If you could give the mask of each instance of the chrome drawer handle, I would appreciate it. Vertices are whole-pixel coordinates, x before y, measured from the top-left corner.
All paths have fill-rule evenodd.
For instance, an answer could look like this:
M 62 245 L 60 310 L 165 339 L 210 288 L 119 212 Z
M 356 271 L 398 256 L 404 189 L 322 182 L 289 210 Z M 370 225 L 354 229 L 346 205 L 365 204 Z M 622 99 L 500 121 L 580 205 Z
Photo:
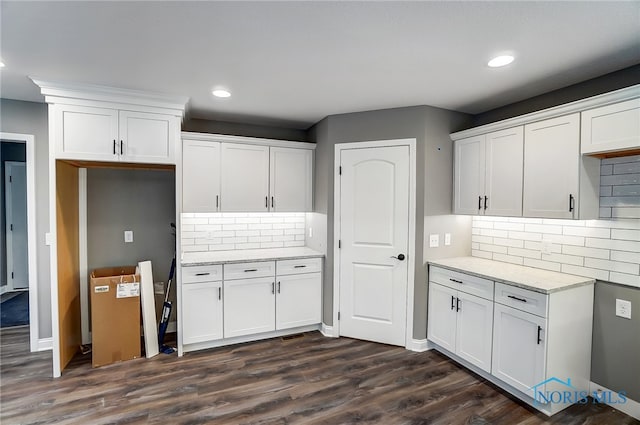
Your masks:
M 522 302 L 525 302 L 526 304 L 527 300 L 526 299 L 517 297 L 516 296 L 508 295 L 508 299 L 509 298 Z

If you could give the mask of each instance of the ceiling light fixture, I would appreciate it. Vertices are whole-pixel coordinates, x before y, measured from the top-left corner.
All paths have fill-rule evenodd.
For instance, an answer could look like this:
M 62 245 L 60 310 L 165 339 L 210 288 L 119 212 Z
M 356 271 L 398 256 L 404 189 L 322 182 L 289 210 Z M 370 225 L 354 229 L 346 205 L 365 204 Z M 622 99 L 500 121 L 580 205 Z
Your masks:
M 493 58 L 488 62 L 488 66 L 493 68 L 498 67 L 506 66 L 514 61 L 514 57 L 510 55 L 502 55 Z
M 222 89 L 217 89 L 212 91 L 212 94 L 217 97 L 222 98 L 227 98 L 231 96 L 231 94 L 229 91 Z

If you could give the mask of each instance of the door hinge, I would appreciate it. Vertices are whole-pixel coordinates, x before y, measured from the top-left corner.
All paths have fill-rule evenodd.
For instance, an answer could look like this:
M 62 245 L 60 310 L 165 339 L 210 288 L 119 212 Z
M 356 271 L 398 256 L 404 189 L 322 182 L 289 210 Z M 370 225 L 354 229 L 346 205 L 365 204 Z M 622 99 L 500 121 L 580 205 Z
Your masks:
M 9 182 L 12 183 L 12 175 L 10 175 L 9 178 Z
M 10 224 L 10 231 L 13 231 L 13 224 Z
M 339 166 L 339 175 L 343 174 L 342 173 L 342 168 L 343 167 Z
M 339 240 L 338 243 L 338 247 L 340 250 L 341 246 L 341 240 Z
M 341 316 L 340 312 L 338 312 L 338 320 L 340 320 Z
M 11 278 L 14 279 L 14 272 L 11 273 Z

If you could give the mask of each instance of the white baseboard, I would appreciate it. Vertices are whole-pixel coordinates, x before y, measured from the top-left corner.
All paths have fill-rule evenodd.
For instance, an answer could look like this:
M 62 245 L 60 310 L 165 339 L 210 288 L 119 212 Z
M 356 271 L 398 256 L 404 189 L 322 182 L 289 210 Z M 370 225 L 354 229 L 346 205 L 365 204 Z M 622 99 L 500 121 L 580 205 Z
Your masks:
M 416 352 L 424 352 L 429 350 L 433 348 L 429 343 L 426 338 L 424 339 L 411 339 L 405 348 L 408 350 Z
M 48 337 L 50 338 L 43 338 L 38 340 L 37 343 L 37 350 L 35 351 L 43 351 L 52 350 L 53 346 L 52 341 L 52 337 Z
M 329 326 L 323 323 L 322 322 L 320 332 L 326 337 L 336 337 L 339 335 L 335 335 L 334 332 L 334 328 L 333 326 Z
M 625 403 L 617 404 L 607 404 L 612 407 L 640 421 L 640 402 L 629 399 L 627 395 Z M 589 390 L 590 394 L 599 391 L 610 391 L 616 394 L 616 391 L 611 390 L 599 384 L 590 381 Z

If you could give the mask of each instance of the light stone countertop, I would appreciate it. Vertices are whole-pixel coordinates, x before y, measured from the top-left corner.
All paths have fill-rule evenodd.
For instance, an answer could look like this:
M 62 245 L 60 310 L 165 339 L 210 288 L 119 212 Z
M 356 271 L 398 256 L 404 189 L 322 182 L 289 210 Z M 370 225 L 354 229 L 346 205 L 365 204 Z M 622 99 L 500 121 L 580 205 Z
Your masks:
M 181 255 L 181 265 L 185 267 L 228 263 L 232 263 L 252 261 L 264 261 L 290 259 L 311 258 L 324 257 L 324 254 L 307 247 L 293 247 L 289 248 L 277 248 L 259 249 L 237 250 L 214 251 L 204 252 L 186 252 Z
M 517 265 L 474 257 L 456 257 L 445 259 L 428 261 L 428 264 L 464 273 L 541 293 L 548 294 L 578 286 L 593 284 L 596 279 Z

